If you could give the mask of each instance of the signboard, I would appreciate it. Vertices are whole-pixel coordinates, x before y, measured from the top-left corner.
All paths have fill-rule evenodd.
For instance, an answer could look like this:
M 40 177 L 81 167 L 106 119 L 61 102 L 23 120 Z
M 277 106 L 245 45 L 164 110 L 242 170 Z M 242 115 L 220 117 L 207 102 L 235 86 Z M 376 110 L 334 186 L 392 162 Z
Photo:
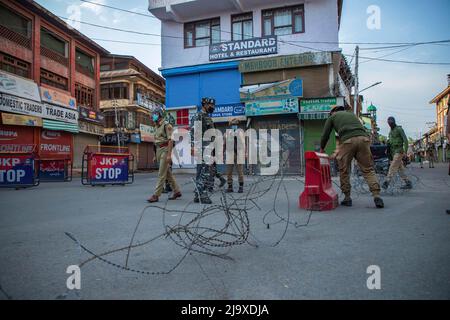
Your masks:
M 227 42 L 218 44 L 210 45 L 209 50 L 209 60 L 212 61 L 232 59 L 265 55 L 273 54 L 277 54 L 278 50 L 277 41 L 277 36 L 266 36 L 266 37 Z
M 39 170 L 39 177 L 41 180 L 50 181 L 65 181 L 66 174 L 65 161 L 66 160 L 42 160 L 40 161 Z
M 240 89 L 240 100 L 244 102 L 247 101 L 258 100 L 279 99 L 297 97 L 303 97 L 303 84 L 301 79 L 291 79 L 275 83 L 265 84 L 258 86 L 254 86 L 244 87 Z
M 67 94 L 61 92 L 54 89 L 44 88 L 46 87 L 40 87 L 40 92 L 42 101 L 45 102 L 56 105 L 74 110 L 77 110 L 76 101 L 76 99 Z
M 0 186 L 21 185 L 32 185 L 34 178 L 34 158 L 30 155 L 0 155 Z
M 79 115 L 77 110 L 68 109 L 57 106 L 44 103 L 43 106 L 43 113 L 42 117 L 48 119 L 50 119 L 74 124 L 78 124 L 78 119 Z
M 294 98 L 289 99 L 271 100 L 254 101 L 245 103 L 246 109 L 246 116 L 258 116 L 275 114 L 279 114 L 298 113 L 299 107 L 298 99 Z
M 34 148 L 33 142 L 34 140 L 33 133 L 34 131 L 32 127 L 16 127 L 4 126 L 0 125 L 0 152 L 6 152 L 27 153 L 32 152 Z
M 239 65 L 239 72 L 244 73 L 266 71 L 280 69 L 303 67 L 316 65 L 331 64 L 332 62 L 332 57 L 330 52 L 320 52 L 314 53 L 310 52 L 301 54 L 274 57 L 269 58 L 246 60 L 241 61 Z
M 64 158 L 67 159 L 71 159 L 72 151 L 72 134 L 65 132 L 56 131 L 48 130 L 42 130 L 40 139 L 39 154 L 42 158 L 56 158 L 60 159 Z
M 95 111 L 85 107 L 79 106 L 79 119 L 82 120 L 93 122 L 101 124 L 105 123 L 104 122 L 104 116 L 102 112 Z
M 143 124 L 140 124 L 139 128 L 140 130 L 141 140 L 145 142 L 154 142 L 154 137 L 155 131 L 154 127 Z
M 37 102 L 41 102 L 41 100 L 38 87 L 36 83 L 30 80 L 25 79 L 5 72 L 0 70 L 0 92 L 6 94 L 15 96 L 20 98 L 27 99 Z
M 300 99 L 300 112 L 302 113 L 329 112 L 333 106 L 344 106 L 344 104 L 343 97 L 333 97 L 329 98 L 306 99 Z
M 133 143 L 140 144 L 141 142 L 141 137 L 139 133 L 134 133 L 130 134 L 130 141 Z
M 107 134 L 102 137 L 101 138 L 101 144 L 106 145 L 118 145 L 118 140 L 117 142 L 118 137 L 117 133 L 112 133 L 114 134 Z M 119 133 L 119 135 L 120 145 L 124 145 L 130 143 L 131 139 L 130 135 L 127 133 Z
M 216 104 L 214 113 L 210 114 L 214 121 L 218 118 L 228 118 L 241 117 L 245 116 L 245 105 L 242 103 L 236 103 L 234 104 L 227 104 L 217 105 Z M 228 119 L 224 119 L 224 121 L 228 121 Z
M 2 113 L 2 123 L 6 125 L 10 125 L 29 126 L 37 126 L 42 127 L 42 120 L 43 119 L 32 116 L 19 115 L 6 113 Z
M 9 112 L 33 116 L 42 117 L 43 113 L 43 106 L 40 102 L 36 102 L 28 99 L 21 98 L 6 94 L 0 92 L 0 110 L 4 111 Z
M 100 125 L 89 122 L 84 121 L 79 121 L 78 123 L 80 133 L 81 132 L 97 135 L 101 136 L 104 135 L 104 128 L 101 126 Z
M 141 93 L 137 93 L 136 96 L 136 101 L 137 105 L 138 105 L 151 111 L 157 107 L 159 107 L 163 108 L 163 106 L 161 103 L 153 101 Z
M 126 183 L 128 180 L 128 155 L 112 155 L 94 154 L 90 160 L 89 175 L 92 184 L 99 183 Z

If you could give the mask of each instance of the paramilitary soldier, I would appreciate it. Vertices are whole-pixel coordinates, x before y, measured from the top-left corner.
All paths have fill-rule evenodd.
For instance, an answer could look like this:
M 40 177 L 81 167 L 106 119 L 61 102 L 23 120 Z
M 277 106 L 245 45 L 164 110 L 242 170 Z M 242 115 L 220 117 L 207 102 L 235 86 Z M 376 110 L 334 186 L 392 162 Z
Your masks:
M 208 163 L 207 159 L 205 159 L 203 152 L 208 145 L 209 144 L 202 141 L 202 150 L 196 150 L 197 154 L 201 156 L 201 160 L 197 163 L 197 167 L 194 202 L 200 202 L 203 204 L 211 204 L 212 202 L 207 192 L 209 187 L 213 172 L 212 163 Z M 201 109 L 192 119 L 191 128 L 191 145 L 193 150 L 199 141 L 195 141 L 196 134 L 203 140 L 203 137 L 206 131 L 210 129 L 214 129 L 214 124 L 209 114 L 213 113 L 215 108 L 215 99 L 211 98 L 202 98 Z M 201 134 L 195 132 L 195 122 L 201 122 Z
M 160 108 L 156 108 L 152 113 L 152 119 L 155 126 L 155 134 L 156 158 L 159 165 L 159 170 L 158 181 L 153 195 L 147 201 L 151 203 L 158 201 L 163 191 L 166 178 L 173 189 L 173 193 L 169 198 L 169 200 L 174 200 L 178 198 L 182 195 L 175 179 L 169 167 L 172 161 L 171 157 L 174 142 L 171 138 L 172 132 L 172 126 L 164 121 L 163 110 Z
M 370 141 L 369 136 L 365 129 L 357 117 L 353 113 L 345 111 L 344 107 L 335 106 L 330 112 L 330 116 L 327 120 L 324 127 L 321 139 L 321 152 L 323 152 L 327 144 L 332 128 L 338 134 L 340 142 L 338 153 L 336 157 L 339 166 L 341 189 L 345 197 L 341 204 L 347 206 L 352 206 L 350 176 L 351 161 L 355 158 L 374 198 L 374 202 L 377 208 L 384 208 L 383 200 L 380 197 L 380 186 L 375 173 L 372 156 L 370 149 Z

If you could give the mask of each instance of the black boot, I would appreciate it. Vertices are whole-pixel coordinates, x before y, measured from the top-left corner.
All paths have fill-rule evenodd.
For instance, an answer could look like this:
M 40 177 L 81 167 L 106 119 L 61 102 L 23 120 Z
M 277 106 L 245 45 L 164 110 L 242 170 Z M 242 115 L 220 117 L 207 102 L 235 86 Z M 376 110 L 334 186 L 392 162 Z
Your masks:
M 384 208 L 384 204 L 383 200 L 379 197 L 374 197 L 374 202 L 377 208 Z
M 387 189 L 389 186 L 389 180 L 388 182 L 387 180 L 383 182 L 382 187 L 383 189 Z
M 240 183 L 239 186 L 238 193 L 243 193 L 243 183 Z
M 406 190 L 412 189 L 412 185 L 411 181 L 407 180 L 403 186 L 401 186 L 401 189 Z
M 233 185 L 232 184 L 228 184 L 228 187 L 226 191 L 228 193 L 233 193 L 234 192 L 233 189 Z
M 220 176 L 219 180 L 220 180 L 219 188 L 222 188 L 226 183 L 226 179 L 221 176 Z
M 349 207 L 353 206 L 352 205 L 352 200 L 351 198 L 346 196 L 342 202 L 341 200 L 341 205 Z
M 204 194 L 200 196 L 199 202 L 202 204 L 212 204 L 212 202 L 208 195 L 206 194 Z

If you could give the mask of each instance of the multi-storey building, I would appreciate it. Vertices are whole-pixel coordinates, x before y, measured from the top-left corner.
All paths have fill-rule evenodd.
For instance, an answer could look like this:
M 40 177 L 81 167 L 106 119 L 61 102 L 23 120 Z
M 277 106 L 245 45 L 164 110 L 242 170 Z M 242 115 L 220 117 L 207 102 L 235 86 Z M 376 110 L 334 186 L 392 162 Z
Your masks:
M 17 144 L 36 144 L 41 159 L 70 159 L 76 168 L 81 165 L 82 153 L 87 144 L 99 144 L 99 138 L 103 133 L 103 116 L 99 113 L 100 91 L 100 55 L 109 54 L 106 50 L 76 30 L 70 27 L 62 20 L 32 0 L 20 0 L 12 1 L 0 0 L 0 69 L 3 85 L 1 92 L 3 98 L 1 103 L 2 119 L 1 132 L 15 137 L 15 139 L 0 139 L 5 148 L 10 148 Z M 36 106 L 33 110 L 11 108 L 12 103 L 19 105 L 30 101 Z
M 450 141 L 447 140 L 445 132 L 446 128 L 446 121 L 447 111 L 449 107 L 450 101 L 450 74 L 446 76 L 448 84 L 446 88 L 434 97 L 430 102 L 430 104 L 436 104 L 436 125 L 432 133 L 430 132 L 429 138 L 430 142 L 434 143 L 437 149 L 438 153 L 437 155 L 438 161 L 447 161 L 450 157 L 450 149 L 449 145 Z
M 287 0 L 282 2 L 273 0 L 225 0 L 219 1 L 197 0 L 149 0 L 149 11 L 161 20 L 162 46 L 162 74 L 166 79 L 166 107 L 185 120 L 181 121 L 181 125 L 189 124 L 189 116 L 196 112 L 203 96 L 216 98 L 216 111 L 212 116 L 220 130 L 226 129 L 228 120 L 232 117 L 241 119 L 241 128 L 279 129 L 282 140 L 282 159 L 287 159 L 285 172 L 298 173 L 304 168 L 303 151 L 318 149 L 322 127 L 332 105 L 351 106 L 350 93 L 354 80 L 349 67 L 339 48 L 338 36 L 343 0 Z M 334 149 L 334 134 L 329 144 L 328 152 Z
M 105 135 L 102 140 L 102 144 L 118 145 L 118 139 L 122 146 L 128 146 L 135 157 L 135 166 L 139 169 L 146 169 L 154 167 L 153 129 L 150 115 L 151 109 L 155 106 L 165 104 L 165 80 L 134 57 L 119 55 L 109 55 L 101 57 L 101 97 L 100 108 L 105 116 Z

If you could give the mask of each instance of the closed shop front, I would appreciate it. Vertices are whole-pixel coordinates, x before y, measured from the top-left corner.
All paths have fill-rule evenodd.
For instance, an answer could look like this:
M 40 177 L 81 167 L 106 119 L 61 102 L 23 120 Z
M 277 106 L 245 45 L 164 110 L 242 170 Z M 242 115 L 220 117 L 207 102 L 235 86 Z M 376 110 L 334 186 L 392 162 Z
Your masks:
M 82 164 L 82 159 L 85 148 L 89 145 L 99 145 L 99 137 L 95 135 L 80 132 L 76 135 L 74 137 L 74 151 L 73 162 L 74 168 L 81 168 Z

